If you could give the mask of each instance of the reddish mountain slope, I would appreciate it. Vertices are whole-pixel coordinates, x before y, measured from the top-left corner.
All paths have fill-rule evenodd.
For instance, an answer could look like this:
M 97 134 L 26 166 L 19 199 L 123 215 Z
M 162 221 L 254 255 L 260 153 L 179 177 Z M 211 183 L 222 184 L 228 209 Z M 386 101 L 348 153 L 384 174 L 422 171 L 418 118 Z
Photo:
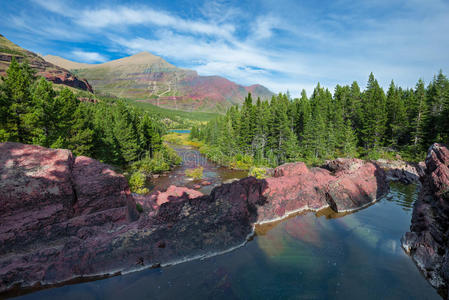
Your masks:
M 222 77 L 216 76 L 199 76 L 195 71 L 178 68 L 159 57 L 147 52 L 143 52 L 135 55 L 101 64 L 94 65 L 75 63 L 56 56 L 44 56 L 47 60 L 62 67 L 69 68 L 76 74 L 89 80 L 96 92 L 104 93 L 150 103 L 167 108 L 172 108 L 190 111 L 194 110 L 203 111 L 222 111 L 234 104 L 241 104 L 248 92 L 252 93 L 254 98 L 269 99 L 273 93 L 261 85 L 254 85 L 247 87 L 239 85 Z

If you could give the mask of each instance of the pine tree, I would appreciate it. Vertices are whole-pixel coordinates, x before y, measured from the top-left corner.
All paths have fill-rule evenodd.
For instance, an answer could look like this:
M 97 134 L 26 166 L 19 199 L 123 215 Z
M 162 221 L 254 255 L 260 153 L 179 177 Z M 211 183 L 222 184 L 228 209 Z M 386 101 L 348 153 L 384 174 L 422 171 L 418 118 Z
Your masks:
M 350 87 L 350 92 L 347 106 L 349 111 L 350 119 L 358 139 L 358 144 L 361 144 L 362 139 L 362 135 L 363 123 L 362 124 L 363 116 L 363 103 L 362 103 L 360 87 L 355 80 Z
M 57 139 L 50 146 L 54 148 L 65 148 L 68 146 L 68 142 L 70 138 L 71 130 L 75 122 L 74 116 L 76 111 L 77 111 L 79 102 L 74 94 L 67 88 L 63 88 L 58 96 L 54 98 L 54 103 L 53 107 L 56 115 L 54 119 L 56 123 L 56 131 Z
M 394 147 L 399 147 L 401 140 L 403 140 L 407 130 L 408 126 L 407 114 L 405 104 L 401 96 L 400 90 L 396 86 L 392 80 L 387 94 L 386 106 L 387 110 L 387 120 L 386 135 L 385 139 L 388 144 Z
M 245 153 L 249 153 L 251 150 L 251 146 L 254 134 L 255 116 L 253 109 L 252 100 L 251 94 L 249 93 L 244 102 L 241 112 L 240 122 L 239 135 L 240 140 L 239 141 L 239 145 L 241 150 Z
M 424 133 L 426 122 L 426 115 L 428 110 L 427 106 L 427 102 L 425 92 L 424 82 L 420 79 L 416 85 L 415 91 L 411 101 L 410 102 L 410 107 L 412 118 L 410 123 L 411 123 L 412 142 L 415 147 L 423 143 Z
M 43 78 L 41 78 L 38 83 L 33 92 L 34 112 L 35 118 L 33 124 L 36 129 L 35 136 L 35 142 L 45 147 L 50 147 L 58 138 L 58 130 L 57 126 L 58 122 L 58 107 L 56 107 L 55 102 L 56 93 L 53 89 L 52 84 Z
M 357 139 L 356 135 L 352 127 L 352 125 L 350 119 L 347 119 L 345 123 L 343 138 L 342 145 L 342 150 L 345 155 L 349 157 L 353 157 L 356 155 Z
M 115 123 L 113 129 L 115 139 L 118 143 L 120 150 L 120 163 L 123 164 L 135 161 L 138 157 L 139 152 L 138 141 L 136 132 L 133 128 L 133 124 L 131 122 L 130 116 L 124 105 L 121 103 L 115 115 Z
M 370 149 L 376 148 L 382 145 L 386 124 L 386 120 L 385 101 L 386 103 L 385 95 L 382 89 L 379 85 L 373 74 L 371 73 L 368 81 L 367 88 L 363 94 L 363 104 L 362 135 L 362 140 L 365 148 Z
M 70 131 L 69 137 L 67 143 L 67 147 L 72 150 L 75 155 L 92 156 L 94 155 L 93 148 L 94 150 L 94 138 L 95 138 L 93 127 L 91 123 L 91 112 L 86 105 L 79 105 L 73 116 L 74 121 Z
M 444 127 L 442 115 L 444 107 L 444 104 L 449 96 L 449 87 L 448 89 L 449 82 L 446 76 L 445 77 L 440 69 L 439 74 L 435 77 L 433 81 L 430 85 L 428 89 L 428 104 L 427 102 L 428 109 L 426 127 L 425 131 L 426 139 L 426 143 L 429 144 L 436 142 L 441 141 L 441 132 L 445 130 Z
M 10 66 L 6 72 L 6 78 L 3 78 L 2 90 L 4 106 L 7 106 L 7 112 L 4 113 L 7 117 L 6 123 L 9 134 L 9 138 L 13 141 L 24 142 L 30 141 L 31 138 L 32 122 L 33 117 L 31 108 L 32 104 L 31 89 L 33 83 L 35 79 L 35 73 L 29 66 L 27 62 L 19 64 L 13 56 Z
M 301 98 L 296 102 L 296 106 L 295 129 L 296 136 L 298 137 L 298 140 L 301 144 L 303 135 L 307 122 L 309 122 L 311 113 L 311 108 L 310 103 L 305 90 L 302 90 L 301 94 Z

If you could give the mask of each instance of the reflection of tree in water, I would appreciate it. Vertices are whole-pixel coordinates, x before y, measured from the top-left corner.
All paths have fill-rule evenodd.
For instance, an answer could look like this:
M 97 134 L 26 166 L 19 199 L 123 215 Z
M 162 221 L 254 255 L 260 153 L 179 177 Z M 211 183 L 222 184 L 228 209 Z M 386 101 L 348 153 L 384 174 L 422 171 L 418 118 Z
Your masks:
M 417 198 L 418 194 L 419 187 L 415 184 L 411 184 L 407 185 L 401 183 L 395 182 L 390 182 L 391 189 L 391 193 L 385 198 L 389 201 L 394 202 L 403 208 L 404 211 L 411 212 L 413 207 L 413 205 Z

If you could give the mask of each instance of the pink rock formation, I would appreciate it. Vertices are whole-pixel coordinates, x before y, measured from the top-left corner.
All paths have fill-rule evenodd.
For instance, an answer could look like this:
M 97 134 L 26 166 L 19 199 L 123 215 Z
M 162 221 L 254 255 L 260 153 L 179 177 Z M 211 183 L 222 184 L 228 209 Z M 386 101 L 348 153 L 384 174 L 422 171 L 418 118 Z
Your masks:
M 340 211 L 357 209 L 371 203 L 386 193 L 388 189 L 384 172 L 372 163 L 359 160 L 342 160 L 330 163 L 324 168 L 308 168 L 302 163 L 282 165 L 274 171 L 275 177 L 262 180 L 250 177 L 214 188 L 210 195 L 204 196 L 197 191 L 181 187 L 170 186 L 165 192 L 156 192 L 145 196 L 131 195 L 125 178 L 106 165 L 86 157 L 75 157 L 68 151 L 14 143 L 2 143 L 0 150 L 0 292 L 18 287 L 29 287 L 39 283 L 45 285 L 66 281 L 74 278 L 113 273 L 119 271 L 130 271 L 145 267 L 168 264 L 176 261 L 212 255 L 243 244 L 253 232 L 254 224 L 272 221 L 302 210 L 316 210 L 327 207 Z M 139 215 L 136 209 L 136 202 L 142 206 L 143 212 Z
M 172 185 L 164 192 L 157 191 L 152 194 L 150 198 L 153 201 L 159 206 L 165 203 L 172 201 L 179 201 L 187 199 L 197 198 L 198 197 L 202 196 L 204 195 L 200 192 L 184 187 L 177 187 L 173 185 Z
M 316 168 L 308 169 L 304 163 L 291 163 L 280 166 L 274 170 L 274 177 L 266 179 L 267 189 L 263 196 L 267 198 L 267 203 L 257 209 L 259 222 L 264 222 L 283 217 L 287 214 L 305 210 L 319 210 L 329 206 L 337 212 L 356 210 L 369 204 L 387 193 L 388 189 L 384 172 L 373 163 L 355 159 L 340 159 L 328 162 L 323 168 Z
M 405 234 L 402 239 L 402 245 L 404 249 L 411 257 L 430 283 L 437 289 L 444 299 L 449 299 L 448 287 L 449 287 L 449 206 L 449 149 L 445 146 L 441 144 L 434 144 L 429 148 L 426 160 L 426 173 L 422 180 L 422 187 L 418 199 L 414 205 L 410 231 Z

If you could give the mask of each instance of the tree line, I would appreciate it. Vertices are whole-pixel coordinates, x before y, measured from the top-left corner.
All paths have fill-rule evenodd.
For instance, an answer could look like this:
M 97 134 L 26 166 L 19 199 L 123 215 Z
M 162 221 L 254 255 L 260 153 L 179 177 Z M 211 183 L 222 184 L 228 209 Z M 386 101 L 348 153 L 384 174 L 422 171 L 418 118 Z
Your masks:
M 177 159 L 172 151 L 163 145 L 161 137 L 166 131 L 164 124 L 145 111 L 126 104 L 121 101 L 109 101 L 81 102 L 73 92 L 66 87 L 59 91 L 54 89 L 53 84 L 42 78 L 37 78 L 34 72 L 27 63 L 19 64 L 14 58 L 0 84 L 0 142 L 8 141 L 40 145 L 53 148 L 66 148 L 72 150 L 75 155 L 85 155 L 113 165 L 124 167 L 144 161 L 151 162 L 151 166 L 164 164 L 165 170 Z M 153 157 L 163 161 L 154 162 Z M 148 172 L 154 171 L 149 167 Z
M 408 160 L 422 159 L 427 147 L 434 142 L 449 142 L 449 82 L 446 76 L 440 71 L 426 88 L 424 81 L 419 80 L 414 88 L 403 89 L 392 81 L 386 93 L 371 72 L 366 88 L 362 91 L 357 82 L 344 86 L 337 85 L 333 93 L 318 84 L 309 98 L 304 90 L 299 98 L 291 99 L 287 94 L 280 94 L 272 97 L 271 101 L 262 101 L 258 99 L 254 104 L 250 93 L 241 107 L 234 106 L 228 110 L 226 114 L 211 121 L 206 125 L 192 128 L 191 138 L 203 141 L 207 146 L 205 153 L 212 159 L 228 162 L 242 160 L 254 165 L 274 166 L 285 162 L 301 160 L 311 163 L 318 163 L 325 159 L 331 159 L 344 156 L 374 158 L 394 153 L 399 153 Z

